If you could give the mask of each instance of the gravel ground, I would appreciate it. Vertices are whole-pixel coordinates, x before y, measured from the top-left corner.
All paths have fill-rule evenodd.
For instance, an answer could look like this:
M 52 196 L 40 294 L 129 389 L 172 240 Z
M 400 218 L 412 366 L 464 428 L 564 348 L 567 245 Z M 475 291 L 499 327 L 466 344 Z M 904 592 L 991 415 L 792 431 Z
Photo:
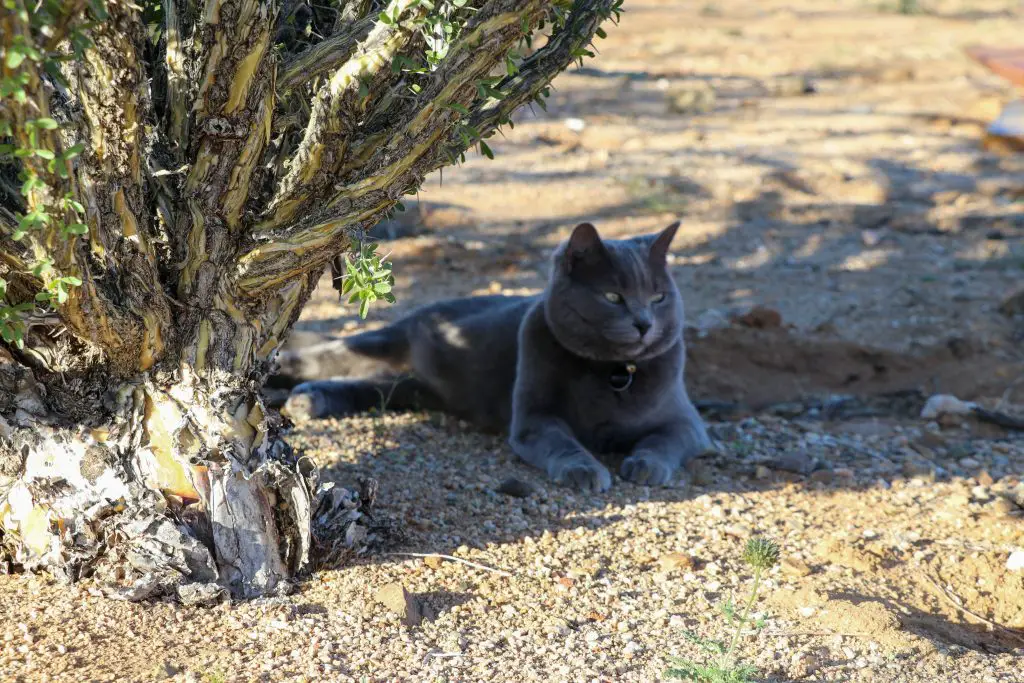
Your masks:
M 1024 664 L 1024 574 L 1010 557 L 1024 548 L 1024 438 L 973 421 L 936 424 L 880 411 L 883 417 L 825 422 L 797 410 L 711 424 L 722 453 L 698 462 L 676 487 L 652 490 L 617 481 L 609 493 L 585 498 L 554 486 L 515 460 L 501 439 L 479 435 L 440 415 L 389 415 L 310 424 L 291 435 L 333 479 L 348 485 L 363 475 L 380 481 L 378 518 L 396 531 L 371 555 L 314 575 L 289 596 L 203 608 L 111 602 L 86 582 L 67 588 L 43 576 L 0 576 L 0 675 L 2 681 L 655 681 L 673 656 L 702 657 L 696 640 L 728 637 L 722 602 L 745 596 L 753 577 L 740 558 L 746 538 L 761 533 L 780 542 L 783 562 L 769 573 L 755 609 L 764 627 L 741 637 L 741 654 L 769 680 L 985 683 L 1022 680 Z M 1024 159 L 984 153 L 976 104 L 1010 97 L 1002 83 L 962 57 L 964 44 L 1020 42 L 1021 9 L 1015 0 L 934 0 L 922 16 L 906 17 L 861 0 L 689 3 L 627 0 L 627 15 L 585 71 L 560 76 L 548 114 L 525 115 L 507 138 L 495 138 L 496 161 L 474 159 L 422 193 L 426 233 L 392 242 L 400 305 L 372 312 L 377 324 L 428 300 L 473 292 L 537 290 L 547 249 L 581 218 L 622 236 L 657 228 L 684 214 L 673 259 L 693 320 L 719 324 L 736 311 L 759 303 L 777 310 L 794 335 L 816 335 L 903 351 L 941 347 L 1020 363 L 1021 320 L 999 313 L 1000 301 L 1021 282 L 1024 247 L 1020 181 Z M 325 290 L 299 322 L 303 331 L 340 331 L 356 324 Z M 994 378 L 1011 409 L 1024 403 L 1024 387 L 1011 374 Z M 398 553 L 444 554 L 491 568 L 435 557 L 412 557 Z
M 765 417 L 712 426 L 724 453 L 697 463 L 689 473 L 690 485 L 654 490 L 617 481 L 609 494 L 584 498 L 552 485 L 517 461 L 500 441 L 473 433 L 437 415 L 400 415 L 321 422 L 293 434 L 294 442 L 314 453 L 326 476 L 347 482 L 366 475 L 380 480 L 381 516 L 405 532 L 385 546 L 386 553 L 439 553 L 490 567 L 489 571 L 449 560 L 380 553 L 314 576 L 293 595 L 208 609 L 117 603 L 94 595 L 87 582 L 69 590 L 42 576 L 0 576 L 0 677 L 4 680 L 150 680 L 583 681 L 652 681 L 660 678 L 669 656 L 700 657 L 700 648 L 686 637 L 723 638 L 728 634 L 720 603 L 748 592 L 752 575 L 740 560 L 743 542 L 753 534 L 769 535 L 782 545 L 783 563 L 770 572 L 754 612 L 765 620 L 763 630 L 743 635 L 740 651 L 770 680 L 945 681 L 1019 681 L 1024 641 L 1024 572 L 1006 569 L 1009 552 L 1024 547 L 1024 487 L 1015 473 L 1024 471 L 1024 441 L 977 437 L 978 425 L 962 427 L 860 421 L 830 425 Z M 378 603 L 382 589 L 396 582 L 408 592 L 408 604 Z M 962 606 L 1002 627 L 987 626 L 958 607 Z

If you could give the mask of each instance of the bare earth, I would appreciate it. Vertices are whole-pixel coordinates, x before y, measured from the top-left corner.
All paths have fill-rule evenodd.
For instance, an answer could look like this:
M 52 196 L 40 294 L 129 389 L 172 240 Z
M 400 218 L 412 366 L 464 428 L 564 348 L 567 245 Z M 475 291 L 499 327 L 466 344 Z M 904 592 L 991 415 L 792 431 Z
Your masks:
M 69 589 L 41 576 L 0 575 L 0 680 L 655 681 L 671 656 L 702 657 L 688 636 L 726 638 L 721 601 L 747 594 L 752 577 L 739 558 L 745 538 L 762 533 L 780 542 L 785 563 L 771 572 L 756 608 L 765 628 L 743 635 L 740 652 L 770 681 L 1024 681 L 1024 570 L 1006 567 L 1011 552 L 1024 549 L 1023 434 L 961 418 L 930 423 L 917 417 L 923 397 L 946 391 L 1018 414 L 1024 404 L 1024 316 L 1001 313 L 1000 304 L 1024 279 L 1024 159 L 981 151 L 984 124 L 1013 93 L 961 54 L 964 45 L 1020 43 L 1023 13 L 1018 2 L 923 2 L 930 14 L 905 17 L 870 2 L 626 2 L 627 14 L 585 69 L 560 77 L 547 112 L 523 113 L 506 137 L 493 140 L 496 161 L 476 157 L 426 184 L 412 215 L 398 220 L 426 231 L 388 243 L 397 271 L 399 306 L 371 313 L 375 325 L 428 300 L 469 293 L 535 291 L 542 284 L 546 252 L 580 220 L 593 220 L 607 235 L 632 235 L 684 219 L 674 250 L 676 274 L 690 307 L 692 392 L 703 401 L 722 454 L 695 462 L 685 485 L 653 490 L 617 481 L 605 496 L 578 497 L 517 462 L 500 439 L 482 436 L 440 415 L 402 415 L 319 422 L 293 433 L 331 478 L 345 484 L 367 475 L 380 481 L 378 518 L 402 532 L 379 544 L 382 552 L 316 575 L 290 596 L 207 608 L 111 602 L 85 582 Z M 340 309 L 326 281 L 297 329 L 334 333 L 358 326 L 351 309 Z M 413 627 L 375 598 L 381 586 L 400 582 L 425 618 Z M 441 552 L 513 575 L 449 561 L 384 554 Z M 525 499 L 497 492 L 511 476 L 533 491 Z

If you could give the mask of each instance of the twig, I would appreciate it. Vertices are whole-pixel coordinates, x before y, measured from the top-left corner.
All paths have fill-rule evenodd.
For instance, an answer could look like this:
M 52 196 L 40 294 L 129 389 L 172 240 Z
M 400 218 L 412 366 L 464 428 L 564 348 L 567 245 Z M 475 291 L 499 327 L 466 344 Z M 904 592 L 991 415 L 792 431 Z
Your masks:
M 1000 631 L 1024 644 L 1024 636 L 1012 629 L 1010 629 L 971 610 L 963 605 L 962 599 L 940 584 L 926 572 L 921 572 L 922 576 L 952 605 L 957 609 L 971 616 L 995 629 Z
M 484 565 L 450 555 L 431 553 L 391 552 L 390 552 L 382 554 L 386 556 L 400 556 L 426 558 L 432 557 L 444 559 L 460 563 L 514 579 L 515 575 L 509 572 Z
M 870 638 L 877 637 L 867 633 L 845 632 L 838 632 L 821 630 L 819 631 L 790 631 L 762 632 L 762 635 L 770 637 L 787 637 L 810 636 L 833 636 L 838 635 L 843 637 Z

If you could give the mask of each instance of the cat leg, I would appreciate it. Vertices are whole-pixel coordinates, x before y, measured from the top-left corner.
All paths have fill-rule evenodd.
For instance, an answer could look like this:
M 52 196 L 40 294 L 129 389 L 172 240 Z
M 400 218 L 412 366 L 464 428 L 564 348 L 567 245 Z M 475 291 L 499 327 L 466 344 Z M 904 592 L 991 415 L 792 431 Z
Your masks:
M 515 453 L 526 462 L 544 471 L 556 483 L 569 486 L 585 492 L 599 492 L 607 490 L 611 484 L 611 476 L 607 469 L 573 437 L 571 430 L 561 419 L 540 415 L 516 416 L 513 421 L 509 443 Z
M 619 473 L 624 479 L 641 485 L 662 486 L 670 482 L 676 471 L 688 461 L 711 450 L 712 444 L 700 415 L 690 401 L 686 398 L 683 412 L 662 428 L 642 438 L 634 447 L 630 456 L 623 461 Z
M 318 418 L 347 416 L 372 411 L 442 410 L 443 402 L 426 384 L 414 377 L 406 376 L 360 380 L 341 379 L 306 382 L 294 388 L 281 412 L 297 423 Z

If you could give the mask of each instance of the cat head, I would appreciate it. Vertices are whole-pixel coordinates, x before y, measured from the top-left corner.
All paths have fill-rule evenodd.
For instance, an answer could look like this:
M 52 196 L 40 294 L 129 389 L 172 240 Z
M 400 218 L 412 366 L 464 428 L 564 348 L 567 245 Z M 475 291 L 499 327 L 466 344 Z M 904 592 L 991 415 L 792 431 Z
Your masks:
M 577 225 L 569 239 L 555 250 L 550 281 L 545 294 L 545 315 L 548 325 L 561 345 L 576 355 L 600 361 L 640 360 L 664 353 L 680 339 L 683 328 L 683 306 L 681 296 L 666 266 L 668 248 L 679 226 L 678 221 L 659 233 L 623 240 L 602 240 L 594 226 L 588 223 Z

